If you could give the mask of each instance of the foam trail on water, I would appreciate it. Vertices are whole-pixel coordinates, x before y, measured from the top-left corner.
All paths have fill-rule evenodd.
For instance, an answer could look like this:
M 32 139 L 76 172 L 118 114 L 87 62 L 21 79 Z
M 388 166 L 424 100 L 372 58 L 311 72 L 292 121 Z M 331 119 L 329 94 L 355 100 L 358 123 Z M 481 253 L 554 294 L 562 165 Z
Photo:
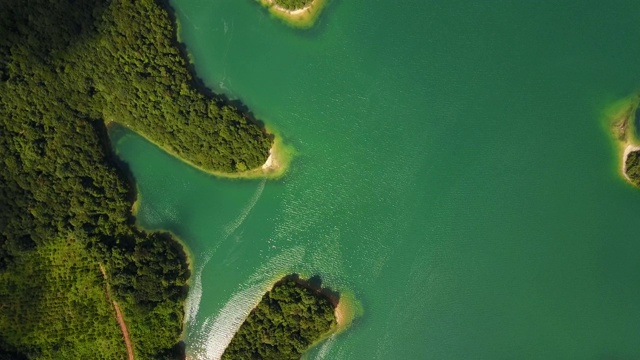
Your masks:
M 191 284 L 185 305 L 185 323 L 189 329 L 189 333 L 192 333 L 195 326 L 200 303 L 202 295 L 202 272 L 213 255 L 215 249 L 211 249 L 204 254 L 202 258 L 201 263 L 197 269 L 196 269 L 192 284 Z
M 265 290 L 261 285 L 253 285 L 234 294 L 221 311 L 217 315 L 209 327 L 203 327 L 203 339 L 205 342 L 203 347 L 205 351 L 203 359 L 220 359 L 224 351 L 250 311 L 259 301 Z
M 295 247 L 284 251 L 266 264 L 258 269 L 242 287 L 239 291 L 234 294 L 220 311 L 214 316 L 207 318 L 192 345 L 193 351 L 192 355 L 194 359 L 220 359 L 224 351 L 252 309 L 257 305 L 275 277 L 279 275 L 288 268 L 301 263 L 305 252 L 304 247 Z
M 235 232 L 239 226 L 243 223 L 246 218 L 258 201 L 265 187 L 266 179 L 263 179 L 256 190 L 254 194 L 247 205 L 243 209 L 240 214 L 235 220 L 225 227 L 224 231 L 224 235 L 222 241 L 226 240 L 229 236 Z
M 316 360 L 323 360 L 327 355 L 330 351 L 333 346 L 334 342 L 335 336 L 332 335 L 331 337 L 324 341 L 324 342 L 320 348 L 315 359 Z
M 184 321 L 188 328 L 190 328 L 195 325 L 196 317 L 201 299 L 202 295 L 201 274 L 197 273 L 194 278 L 193 282 L 189 290 L 185 305 L 185 317 Z
M 202 296 L 202 273 L 207 264 L 220 244 L 236 231 L 239 226 L 243 223 L 246 218 L 258 201 L 265 187 L 266 179 L 263 179 L 256 190 L 248 203 L 242 210 L 239 216 L 235 219 L 223 229 L 223 234 L 220 240 L 211 248 L 205 253 L 198 267 L 195 272 L 192 285 L 187 298 L 185 309 L 185 322 L 190 329 L 189 333 L 192 333 L 195 327 L 200 304 Z

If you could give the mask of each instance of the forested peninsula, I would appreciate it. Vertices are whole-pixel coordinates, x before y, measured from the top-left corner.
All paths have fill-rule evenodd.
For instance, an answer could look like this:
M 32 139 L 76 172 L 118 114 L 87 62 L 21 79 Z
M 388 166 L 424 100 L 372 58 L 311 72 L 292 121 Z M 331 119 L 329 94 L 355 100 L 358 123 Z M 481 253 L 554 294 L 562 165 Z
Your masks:
M 612 136 L 619 150 L 622 165 L 621 170 L 622 175 L 626 181 L 640 189 L 640 142 L 637 131 L 640 124 L 640 112 L 639 108 L 640 102 L 640 95 L 634 95 L 615 104 L 608 110 L 605 116 L 610 127 Z
M 290 275 L 277 282 L 270 291 L 265 294 L 259 304 L 251 312 L 231 341 L 222 356 L 222 360 L 250 359 L 273 360 L 297 360 L 315 343 L 327 336 L 336 329 L 339 320 L 336 315 L 336 307 L 339 301 L 338 295 L 330 293 L 327 289 L 312 285 L 311 282 L 301 279 L 296 275 Z
M 110 150 L 105 123 L 119 122 L 184 160 L 210 171 L 229 173 L 260 167 L 267 158 L 272 139 L 263 128 L 225 101 L 199 92 L 176 40 L 175 26 L 165 6 L 150 0 L 31 0 L 3 0 L 0 4 L 0 220 L 0 358 L 111 359 L 172 359 L 184 357 L 184 347 L 180 342 L 189 269 L 184 249 L 168 234 L 149 233 L 136 228 L 130 209 L 135 198 L 134 187 Z M 122 337 L 127 328 L 133 350 L 129 353 Z M 119 308 L 126 328 L 120 328 L 116 317 Z

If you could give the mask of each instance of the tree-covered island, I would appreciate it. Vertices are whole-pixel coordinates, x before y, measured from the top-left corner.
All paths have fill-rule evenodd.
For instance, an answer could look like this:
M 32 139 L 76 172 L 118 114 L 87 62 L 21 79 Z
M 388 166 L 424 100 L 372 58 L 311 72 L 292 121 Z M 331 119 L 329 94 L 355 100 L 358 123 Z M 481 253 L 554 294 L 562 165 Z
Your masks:
M 328 0 L 258 0 L 263 6 L 267 8 L 272 15 L 283 20 L 286 23 L 292 26 L 302 28 L 308 28 L 312 27 L 319 16 L 323 7 L 326 5 Z
M 338 300 L 336 295 L 330 296 L 321 289 L 312 287 L 309 282 L 300 279 L 295 276 L 289 276 L 276 283 L 270 291 L 265 294 L 259 304 L 254 308 L 233 338 L 222 356 L 223 360 L 249 359 L 264 360 L 296 360 L 315 343 L 330 334 L 337 327 L 336 307 Z
M 143 232 L 134 225 L 131 208 L 136 195 L 134 187 L 110 149 L 106 124 L 114 121 L 127 126 L 173 154 L 204 169 L 221 173 L 234 173 L 258 167 L 266 161 L 273 138 L 258 124 L 226 101 L 200 92 L 176 41 L 176 31 L 168 10 L 153 0 L 5 0 L 0 3 L 0 197 L 0 359 L 125 359 L 175 359 L 184 357 L 184 346 L 180 342 L 190 265 L 183 249 L 169 234 Z M 126 329 L 133 346 L 129 352 L 122 338 Z
M 610 126 L 612 136 L 618 147 L 622 163 L 621 170 L 622 174 L 626 181 L 637 187 L 640 187 L 640 141 L 638 137 L 637 129 L 640 121 L 640 112 L 639 108 L 640 100 L 640 95 L 634 95 L 615 104 L 608 110 L 605 116 Z

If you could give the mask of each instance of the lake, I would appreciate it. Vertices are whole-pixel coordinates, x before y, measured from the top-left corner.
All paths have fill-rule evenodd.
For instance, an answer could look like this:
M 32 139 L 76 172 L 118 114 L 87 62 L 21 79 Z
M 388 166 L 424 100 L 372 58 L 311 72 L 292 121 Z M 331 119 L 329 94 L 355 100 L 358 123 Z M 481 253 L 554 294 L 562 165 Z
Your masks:
M 197 75 L 215 92 L 240 100 L 296 150 L 286 176 L 276 180 L 236 180 L 216 178 L 193 169 L 125 129 L 116 128 L 110 133 L 118 155 L 129 164 L 139 191 L 138 223 L 145 228 L 171 230 L 187 244 L 194 260 L 187 311 L 186 350 L 193 359 L 217 359 L 247 314 L 273 282 L 284 274 L 320 275 L 324 285 L 356 300 L 352 305 L 358 315 L 349 329 L 310 351 L 308 359 L 640 359 L 640 192 L 620 180 L 618 157 L 601 121 L 603 109 L 640 87 L 640 12 L 635 1 L 453 1 L 397 2 L 368 0 L 331 0 L 312 29 L 294 29 L 274 18 L 255 0 L 173 0 L 181 38 L 192 57 Z

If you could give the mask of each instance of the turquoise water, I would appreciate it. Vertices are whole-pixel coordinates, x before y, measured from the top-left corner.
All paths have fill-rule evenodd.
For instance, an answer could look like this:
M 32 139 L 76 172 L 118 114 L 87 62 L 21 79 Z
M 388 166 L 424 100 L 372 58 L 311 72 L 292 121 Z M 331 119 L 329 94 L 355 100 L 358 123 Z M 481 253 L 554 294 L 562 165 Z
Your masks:
M 137 221 L 146 228 L 171 230 L 186 241 L 195 258 L 186 335 L 189 355 L 199 360 L 218 357 L 240 322 L 273 280 L 286 273 L 320 274 L 326 286 L 356 296 L 364 310 L 348 330 L 311 351 L 310 359 L 625 359 L 640 358 L 640 192 L 626 185 L 617 173 L 619 164 L 599 118 L 608 104 L 637 90 L 640 83 L 640 12 L 635 1 L 551 1 L 417 2 L 409 4 L 385 1 L 332 0 L 312 30 L 289 28 L 251 0 L 173 0 L 181 36 L 192 56 L 198 75 L 215 91 L 243 101 L 258 117 L 277 130 L 298 151 L 287 174 L 280 180 L 220 180 L 190 168 L 122 128 L 111 133 L 119 155 L 130 164 L 142 198 Z

